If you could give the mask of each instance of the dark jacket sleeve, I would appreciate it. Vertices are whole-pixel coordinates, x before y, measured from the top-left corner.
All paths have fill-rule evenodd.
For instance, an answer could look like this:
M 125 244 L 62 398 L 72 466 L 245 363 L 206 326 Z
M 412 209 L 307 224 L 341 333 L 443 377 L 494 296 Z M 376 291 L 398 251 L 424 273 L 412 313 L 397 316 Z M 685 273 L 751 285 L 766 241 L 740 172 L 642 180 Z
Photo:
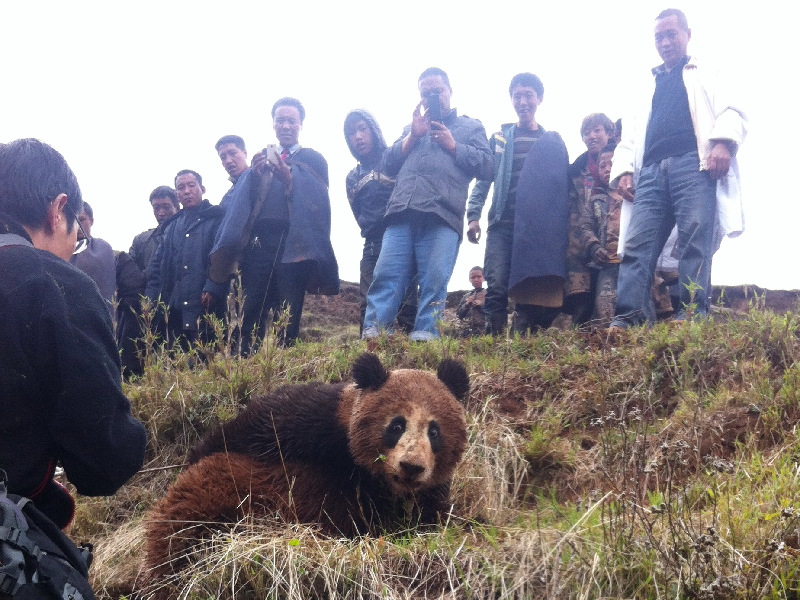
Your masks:
M 594 203 L 591 199 L 587 202 L 583 202 L 579 205 L 578 228 L 578 232 L 581 249 L 581 254 L 588 262 L 592 260 L 594 251 L 600 243 L 596 230 L 596 222 L 593 213 L 594 207 Z
M 455 161 L 458 168 L 468 175 L 479 180 L 492 180 L 494 176 L 494 161 L 485 130 L 481 123 L 474 119 L 469 119 L 469 135 L 463 143 L 456 140 Z
M 404 129 L 402 134 L 395 143 L 384 151 L 381 170 L 390 177 L 396 177 L 406 158 L 402 152 L 402 147 L 403 139 L 407 136 L 410 131 L 410 125 Z
M 468 292 L 462 297 L 456 310 L 456 314 L 459 319 L 464 319 L 468 315 L 470 307 L 467 304 L 467 300 L 472 296 L 471 292 Z
M 119 356 L 113 335 L 111 319 L 100 296 L 87 279 L 74 276 L 63 288 L 64 294 L 60 300 L 44 307 L 41 322 L 39 347 L 52 347 L 54 363 L 49 367 L 60 376 L 53 380 L 54 401 L 48 423 L 55 454 L 62 464 L 68 478 L 82 495 L 111 495 L 138 471 L 143 462 L 146 443 L 146 433 L 143 425 L 132 416 L 130 403 L 122 392 Z
M 164 282 L 163 275 L 165 269 L 164 260 L 165 246 L 167 242 L 167 234 L 166 232 L 158 246 L 148 268 L 148 276 L 145 294 L 148 298 L 154 301 L 158 300 L 159 296 L 163 291 Z

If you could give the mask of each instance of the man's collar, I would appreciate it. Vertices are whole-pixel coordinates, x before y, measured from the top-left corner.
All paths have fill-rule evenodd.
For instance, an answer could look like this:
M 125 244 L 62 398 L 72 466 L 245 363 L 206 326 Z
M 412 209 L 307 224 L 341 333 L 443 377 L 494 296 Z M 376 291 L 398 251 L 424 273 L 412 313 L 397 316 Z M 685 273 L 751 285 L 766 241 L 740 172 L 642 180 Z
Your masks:
M 455 121 L 458 116 L 456 108 L 451 108 L 450 112 L 443 116 L 442 121 L 444 123 L 451 122 Z
M 685 55 L 673 68 L 668 71 L 663 63 L 660 65 L 651 69 L 654 76 L 661 75 L 672 71 L 676 69 L 681 70 L 690 62 L 691 58 L 689 55 Z
M 292 155 L 298 150 L 302 147 L 300 143 L 299 142 L 289 148 L 284 148 L 282 145 L 280 149 L 285 150 L 291 155 Z

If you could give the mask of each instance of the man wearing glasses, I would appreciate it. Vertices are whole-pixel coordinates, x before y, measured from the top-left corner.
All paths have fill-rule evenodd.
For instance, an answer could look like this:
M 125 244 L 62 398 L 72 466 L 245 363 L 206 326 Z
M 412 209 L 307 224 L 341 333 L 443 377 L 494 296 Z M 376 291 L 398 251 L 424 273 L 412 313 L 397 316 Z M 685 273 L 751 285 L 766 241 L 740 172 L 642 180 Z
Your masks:
M 131 414 L 129 402 L 122 392 L 119 359 L 109 312 L 92 279 L 67 262 L 75 249 L 82 198 L 76 178 L 60 153 L 36 139 L 22 139 L 0 146 L 0 292 L 0 415 L 0 466 L 7 474 L 9 492 L 32 498 L 34 505 L 62 529 L 68 525 L 74 515 L 74 503 L 68 491 L 53 479 L 58 463 L 80 494 L 94 496 L 114 494 L 142 465 L 146 442 L 145 429 Z

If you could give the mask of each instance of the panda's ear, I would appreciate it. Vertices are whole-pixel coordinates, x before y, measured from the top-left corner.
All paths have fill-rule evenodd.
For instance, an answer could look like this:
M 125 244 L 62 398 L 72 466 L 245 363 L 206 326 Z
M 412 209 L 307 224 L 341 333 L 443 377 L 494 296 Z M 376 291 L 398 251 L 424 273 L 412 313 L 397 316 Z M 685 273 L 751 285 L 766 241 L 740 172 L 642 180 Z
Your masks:
M 437 375 L 440 380 L 444 382 L 454 396 L 461 402 L 465 401 L 469 392 L 469 377 L 464 366 L 461 362 L 450 359 L 445 359 L 440 364 L 437 371 Z
M 371 389 L 376 390 L 382 386 L 389 378 L 389 374 L 376 355 L 369 353 L 363 353 L 355 362 L 352 368 L 352 375 L 357 388 L 362 389 Z

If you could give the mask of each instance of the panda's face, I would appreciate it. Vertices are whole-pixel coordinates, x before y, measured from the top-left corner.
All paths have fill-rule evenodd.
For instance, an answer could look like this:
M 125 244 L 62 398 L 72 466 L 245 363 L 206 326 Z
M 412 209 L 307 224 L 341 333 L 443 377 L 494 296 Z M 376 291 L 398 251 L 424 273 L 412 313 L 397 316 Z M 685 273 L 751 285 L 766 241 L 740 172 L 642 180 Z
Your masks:
M 466 429 L 463 408 L 443 383 L 432 374 L 410 370 L 393 372 L 386 383 L 379 390 L 363 392 L 350 421 L 350 447 L 356 462 L 387 483 L 396 495 L 406 496 L 450 481 L 454 468 L 462 456 L 466 443 Z
M 435 417 L 422 407 L 411 405 L 404 413 L 395 415 L 385 424 L 381 440 L 384 458 L 383 473 L 389 484 L 399 492 L 412 492 L 430 486 L 437 460 L 437 453 L 441 451 L 444 443 L 441 428 Z

